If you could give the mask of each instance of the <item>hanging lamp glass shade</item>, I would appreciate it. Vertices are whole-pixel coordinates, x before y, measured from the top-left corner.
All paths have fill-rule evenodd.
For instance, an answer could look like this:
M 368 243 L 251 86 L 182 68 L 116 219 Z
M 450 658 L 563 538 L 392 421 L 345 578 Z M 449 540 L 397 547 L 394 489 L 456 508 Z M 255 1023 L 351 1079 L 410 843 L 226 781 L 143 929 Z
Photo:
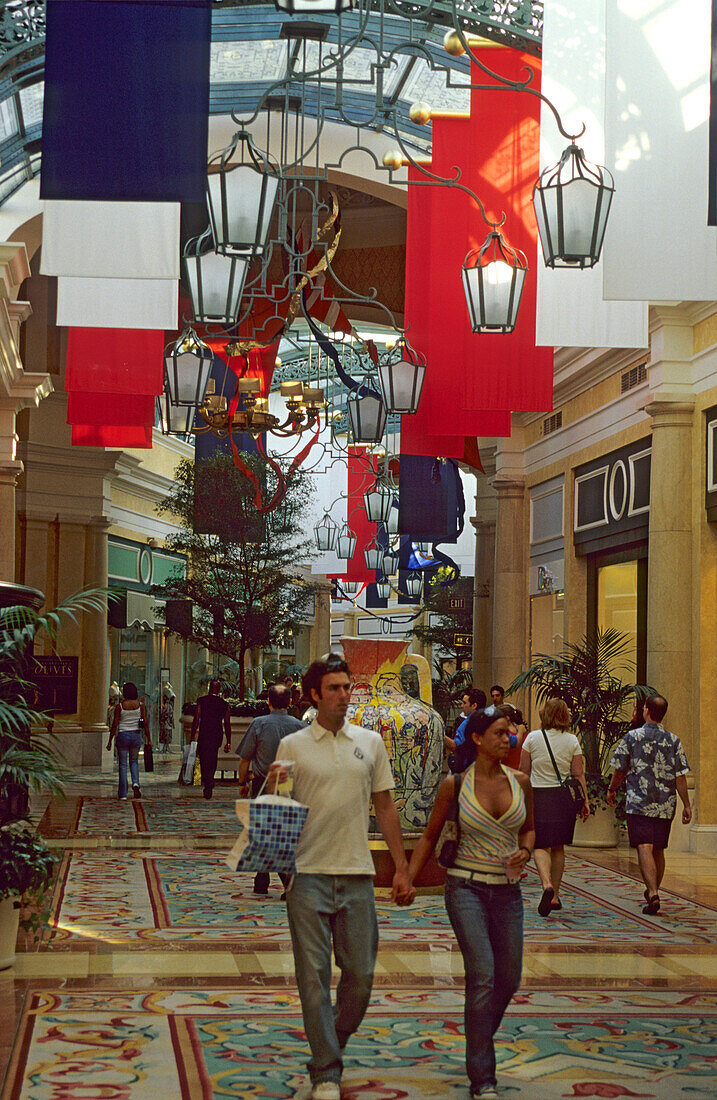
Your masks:
M 381 581 L 377 581 L 376 585 L 376 589 L 378 597 L 383 600 L 387 600 L 391 594 L 391 585 L 386 579 Z
M 196 415 L 196 406 L 185 404 L 172 404 L 166 389 L 161 398 L 157 399 L 160 412 L 160 423 L 164 434 L 186 436 L 191 435 Z
M 383 571 L 387 576 L 392 576 L 398 571 L 399 559 L 399 552 L 389 550 L 384 553 L 382 565 Z
M 353 557 L 356 547 L 357 537 L 345 523 L 338 534 L 336 542 L 336 552 L 338 557 L 342 559 L 349 559 Z
M 367 569 L 373 571 L 379 570 L 382 564 L 384 549 L 378 546 L 374 538 L 366 547 L 364 551 L 364 556 Z
M 325 514 L 319 522 L 314 526 L 314 531 L 317 547 L 321 551 L 330 551 L 334 549 L 339 531 L 338 525 L 334 522 L 328 514 Z
M 235 324 L 239 316 L 242 296 L 248 263 L 248 258 L 218 254 L 201 238 L 197 238 L 187 244 L 183 258 L 184 278 L 191 297 L 193 321 L 201 324 L 216 323 L 228 326 Z
M 344 581 L 340 581 L 339 583 L 344 593 L 348 596 L 356 596 L 359 586 L 359 581 L 352 581 L 346 580 Z
M 527 270 L 527 260 L 523 253 L 510 247 L 501 233 L 496 230 L 490 233 L 480 249 L 473 250 L 467 256 L 462 269 L 463 283 L 472 331 L 476 333 L 511 333 L 515 326 Z
M 364 494 L 364 500 L 367 516 L 370 522 L 381 523 L 387 522 L 393 503 L 393 492 L 386 486 L 377 481 L 369 492 Z
M 378 374 L 382 397 L 387 413 L 414 414 L 418 408 L 426 371 L 426 361 L 424 356 L 413 349 L 403 337 L 387 354 L 384 361 L 378 364 Z
M 406 591 L 408 596 L 413 599 L 419 599 L 423 590 L 423 578 L 420 572 L 416 571 L 411 571 L 406 578 L 405 585 Z
M 206 391 L 214 358 L 213 352 L 204 342 L 200 340 L 192 328 L 188 327 L 175 342 L 167 347 L 164 354 L 165 366 L 164 387 L 171 405 L 176 406 L 184 405 L 196 408 L 202 404 Z
M 207 180 L 207 203 L 212 233 L 216 251 L 223 255 L 247 256 L 262 255 L 266 246 L 278 190 L 279 178 L 277 166 L 271 163 L 269 157 L 254 146 L 251 136 L 247 131 L 239 131 L 229 147 L 210 159 Z
M 343 11 L 350 10 L 353 5 L 354 0 L 274 0 L 275 6 L 278 11 L 290 14 L 312 14 L 316 13 L 331 14 L 338 14 Z
M 386 528 L 388 535 L 394 536 L 398 534 L 399 520 L 399 511 L 395 497 L 386 522 Z
M 558 164 L 544 170 L 534 187 L 533 200 L 545 265 L 550 268 L 591 268 L 598 262 L 603 242 L 614 189 L 614 180 L 607 168 L 587 162 L 582 149 L 572 143 L 564 151 Z
M 381 441 L 386 426 L 387 414 L 384 404 L 378 393 L 371 393 L 360 396 L 351 393 L 347 399 L 347 410 L 354 444 L 375 444 Z

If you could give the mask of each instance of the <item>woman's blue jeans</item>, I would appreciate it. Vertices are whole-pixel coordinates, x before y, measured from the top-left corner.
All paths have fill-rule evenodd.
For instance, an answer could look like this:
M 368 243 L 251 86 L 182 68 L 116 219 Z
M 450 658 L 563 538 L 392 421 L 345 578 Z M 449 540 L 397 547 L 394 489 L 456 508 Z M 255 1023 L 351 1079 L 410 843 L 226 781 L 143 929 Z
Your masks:
M 116 744 L 119 762 L 118 798 L 123 798 L 127 796 L 128 789 L 127 776 L 127 765 L 129 760 L 131 780 L 133 785 L 139 786 L 139 770 L 138 761 L 139 753 L 144 741 L 143 733 L 139 730 L 136 731 L 118 731 L 116 738 Z
M 520 984 L 522 964 L 523 936 L 523 903 L 519 885 L 489 885 L 451 877 L 449 872 L 445 889 L 446 908 L 464 960 L 465 976 L 465 1025 L 467 1073 L 473 1090 L 496 1082 L 496 1061 L 493 1037 L 499 1026 L 506 1008 Z

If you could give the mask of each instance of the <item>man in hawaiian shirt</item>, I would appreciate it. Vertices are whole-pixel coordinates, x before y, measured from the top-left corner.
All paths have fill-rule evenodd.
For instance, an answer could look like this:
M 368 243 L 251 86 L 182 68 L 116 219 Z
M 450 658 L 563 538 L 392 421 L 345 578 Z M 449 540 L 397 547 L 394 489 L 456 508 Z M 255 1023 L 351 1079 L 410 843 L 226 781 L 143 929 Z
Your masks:
M 654 916 L 660 909 L 659 887 L 664 875 L 666 849 L 679 795 L 683 803 L 682 822 L 687 825 L 693 816 L 685 777 L 689 767 L 679 738 L 665 729 L 661 723 L 667 710 L 667 701 L 661 695 L 651 695 L 645 702 L 643 713 L 645 725 L 628 731 L 615 750 L 610 763 L 615 770 L 607 797 L 608 804 L 614 805 L 616 792 L 626 778 L 626 808 L 629 842 L 637 850 L 640 870 L 645 886 L 646 903 L 642 912 Z

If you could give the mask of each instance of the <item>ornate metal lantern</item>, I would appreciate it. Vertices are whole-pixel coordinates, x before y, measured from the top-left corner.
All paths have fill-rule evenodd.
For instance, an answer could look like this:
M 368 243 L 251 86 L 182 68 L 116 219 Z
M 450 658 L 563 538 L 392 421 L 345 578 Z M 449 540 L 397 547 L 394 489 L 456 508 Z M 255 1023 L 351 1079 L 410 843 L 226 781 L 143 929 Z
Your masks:
M 318 523 L 314 526 L 314 531 L 317 547 L 321 551 L 330 551 L 334 549 L 336 543 L 339 530 L 338 524 L 333 521 L 327 512 Z
M 368 520 L 376 523 L 386 523 L 392 508 L 394 494 L 386 485 L 376 481 L 371 490 L 363 495 Z
M 187 436 L 192 433 L 197 410 L 194 405 L 178 404 L 172 404 L 166 389 L 161 398 L 157 398 L 162 428 L 164 434 Z
M 381 568 L 383 559 L 384 549 L 379 547 L 375 539 L 372 539 L 364 550 L 364 556 L 367 569 L 375 572 Z
M 378 393 L 368 393 L 360 396 L 351 393 L 347 399 L 347 407 L 353 440 L 354 444 L 376 444 L 380 442 L 383 436 L 386 424 L 387 416 L 385 405 Z
M 338 534 L 336 542 L 336 552 L 338 557 L 342 559 L 349 559 L 353 557 L 356 547 L 357 540 L 355 534 L 348 526 L 348 524 L 344 524 Z
M 411 599 L 420 599 L 423 589 L 423 577 L 419 571 L 411 571 L 406 578 L 405 582 L 405 586 L 407 594 Z
M 423 355 L 415 351 L 405 339 L 401 337 L 378 367 L 378 377 L 384 404 L 388 413 L 411 414 L 417 412 L 426 371 L 426 361 Z
M 385 524 L 387 532 L 389 536 L 394 536 L 398 534 L 399 522 L 399 511 L 396 500 L 394 496 L 394 500 Z
M 235 324 L 239 316 L 244 283 L 249 262 L 247 258 L 223 255 L 215 251 L 211 245 L 211 236 L 209 230 L 205 234 L 188 242 L 183 255 L 184 276 L 190 293 L 194 323 L 207 324 L 215 323 L 227 326 Z
M 195 409 L 202 404 L 207 388 L 214 359 L 213 352 L 204 342 L 200 340 L 192 328 L 188 327 L 175 342 L 167 347 L 164 354 L 165 364 L 164 387 L 170 407 L 186 406 Z
M 488 236 L 480 249 L 473 250 L 467 256 L 462 269 L 463 283 L 472 331 L 476 333 L 511 333 L 515 326 L 527 269 L 527 260 L 523 253 L 510 247 L 499 230 L 493 230 Z
M 576 144 L 572 143 L 564 151 L 558 164 L 544 170 L 534 187 L 533 199 L 545 264 L 550 268 L 576 267 L 591 268 L 598 262 L 603 242 L 614 189 L 614 180 L 607 168 L 590 163 Z
M 345 594 L 348 596 L 355 596 L 359 590 L 359 581 L 344 580 L 339 582 L 340 586 Z
M 386 579 L 376 582 L 376 589 L 378 597 L 383 600 L 387 600 L 391 594 L 391 585 Z
M 384 553 L 382 565 L 383 571 L 387 576 L 392 576 L 398 571 L 399 557 L 399 552 L 396 550 L 389 550 Z
M 279 167 L 271 162 L 269 156 L 256 148 L 248 131 L 241 130 L 236 134 L 230 146 L 210 159 L 207 181 L 207 204 L 216 251 L 224 255 L 247 256 L 262 255 L 266 246 L 279 183 Z

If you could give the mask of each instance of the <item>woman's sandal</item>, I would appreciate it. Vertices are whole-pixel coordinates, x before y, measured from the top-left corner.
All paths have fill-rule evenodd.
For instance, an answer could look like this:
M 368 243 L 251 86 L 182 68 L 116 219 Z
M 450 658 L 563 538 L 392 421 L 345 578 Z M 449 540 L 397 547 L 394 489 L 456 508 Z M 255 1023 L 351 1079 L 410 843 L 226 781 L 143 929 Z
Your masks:
M 647 903 L 642 910 L 643 914 L 650 915 L 656 915 L 660 910 L 660 900 L 659 895 L 656 894 L 651 897 L 649 897 Z
M 554 894 L 554 890 L 551 886 L 544 890 L 538 906 L 538 913 L 543 917 L 548 917 L 551 911 Z
M 551 911 L 557 911 L 562 909 L 562 903 L 558 900 L 553 900 L 551 903 Z

